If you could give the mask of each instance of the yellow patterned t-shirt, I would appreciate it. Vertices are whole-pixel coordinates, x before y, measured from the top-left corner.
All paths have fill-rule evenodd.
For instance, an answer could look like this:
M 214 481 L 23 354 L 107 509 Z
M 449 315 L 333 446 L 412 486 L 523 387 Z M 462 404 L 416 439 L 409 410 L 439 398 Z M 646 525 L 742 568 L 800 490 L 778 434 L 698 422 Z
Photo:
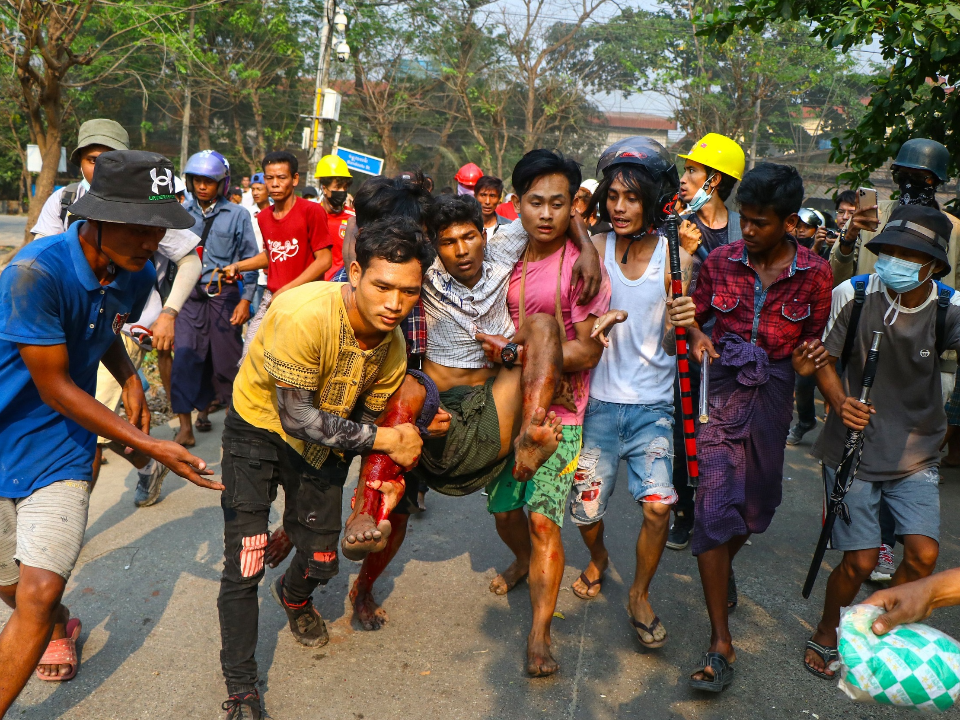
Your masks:
M 311 282 L 285 292 L 273 301 L 263 319 L 234 383 L 233 406 L 242 418 L 254 426 L 277 433 L 312 465 L 319 468 L 329 455 L 330 448 L 288 436 L 284 431 L 279 418 L 276 388 L 276 381 L 298 388 L 314 391 L 314 405 L 323 411 L 345 418 L 351 414 L 362 395 L 366 407 L 373 411 L 382 411 L 388 399 L 401 386 L 406 370 L 405 341 L 400 327 L 396 328 L 375 348 L 365 352 L 359 347 L 348 319 L 341 292 L 342 283 Z

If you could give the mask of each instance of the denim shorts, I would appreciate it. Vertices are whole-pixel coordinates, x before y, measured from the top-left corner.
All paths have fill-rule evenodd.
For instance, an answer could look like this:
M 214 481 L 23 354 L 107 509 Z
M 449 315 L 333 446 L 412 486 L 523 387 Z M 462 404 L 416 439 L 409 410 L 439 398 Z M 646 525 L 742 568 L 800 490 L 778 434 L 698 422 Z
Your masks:
M 675 503 L 678 497 L 672 482 L 674 406 L 671 402 L 649 405 L 622 404 L 603 401 L 590 397 L 586 411 L 583 430 L 583 446 L 570 499 L 570 512 L 574 523 L 578 525 L 593 524 L 602 518 L 615 485 L 620 459 L 627 462 L 629 492 L 637 502 L 658 502 L 669 505 Z
M 879 548 L 881 544 L 881 534 L 879 518 L 881 496 L 894 517 L 897 535 L 922 535 L 939 542 L 940 518 L 939 477 L 938 467 L 930 467 L 901 479 L 881 482 L 871 482 L 855 479 L 845 498 L 851 520 L 848 526 L 840 517 L 835 522 L 830 546 L 835 550 L 849 551 Z M 825 485 L 832 491 L 836 471 L 824 467 Z

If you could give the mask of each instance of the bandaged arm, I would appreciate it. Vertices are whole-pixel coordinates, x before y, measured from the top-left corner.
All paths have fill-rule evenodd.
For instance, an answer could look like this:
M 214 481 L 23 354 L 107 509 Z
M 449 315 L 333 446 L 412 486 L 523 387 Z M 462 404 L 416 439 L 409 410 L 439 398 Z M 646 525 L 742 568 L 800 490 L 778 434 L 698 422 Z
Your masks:
M 170 308 L 179 313 L 194 287 L 198 283 L 202 270 L 202 264 L 196 251 L 190 251 L 176 262 L 178 270 L 163 308 Z
M 390 428 L 379 428 L 373 424 L 378 414 L 361 405 L 359 421 L 342 417 L 320 410 L 313 405 L 314 391 L 278 385 L 277 390 L 279 416 L 284 432 L 298 439 L 336 449 L 359 453 L 373 452 L 378 431 Z

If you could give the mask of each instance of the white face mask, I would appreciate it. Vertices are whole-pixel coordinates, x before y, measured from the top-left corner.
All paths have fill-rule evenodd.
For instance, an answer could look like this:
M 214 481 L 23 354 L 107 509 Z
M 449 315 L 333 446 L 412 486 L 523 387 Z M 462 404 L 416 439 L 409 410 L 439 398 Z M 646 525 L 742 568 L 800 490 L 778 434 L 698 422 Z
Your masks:
M 713 198 L 713 193 L 707 194 L 706 189 L 712 180 L 716 176 L 713 174 L 708 177 L 703 185 L 698 190 L 694 197 L 688 205 L 688 210 L 692 212 L 696 212 L 708 203 Z

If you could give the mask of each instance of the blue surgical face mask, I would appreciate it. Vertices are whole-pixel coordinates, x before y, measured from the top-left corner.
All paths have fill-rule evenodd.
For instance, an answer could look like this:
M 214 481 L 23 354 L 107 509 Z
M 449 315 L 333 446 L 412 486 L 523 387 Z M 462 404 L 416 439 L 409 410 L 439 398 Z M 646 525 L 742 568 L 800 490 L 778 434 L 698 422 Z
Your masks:
M 875 265 L 875 270 L 878 276 L 885 286 L 897 295 L 884 317 L 885 324 L 890 326 L 896 321 L 900 311 L 900 295 L 919 287 L 930 278 L 929 274 L 925 279 L 920 279 L 920 274 L 925 266 L 931 264 L 934 260 L 924 264 L 912 262 L 881 253 Z M 892 319 L 888 320 L 888 316 L 893 313 Z
M 920 275 L 924 267 L 934 262 L 933 260 L 923 264 L 912 262 L 881 253 L 875 265 L 875 271 L 885 286 L 895 293 L 899 294 L 908 292 L 921 286 L 930 276 L 921 279 Z
M 687 209 L 691 212 L 696 212 L 708 203 L 713 198 L 713 193 L 708 194 L 705 188 L 708 187 L 714 176 L 710 175 L 701 188 L 699 188 L 694 197 L 688 205 Z

